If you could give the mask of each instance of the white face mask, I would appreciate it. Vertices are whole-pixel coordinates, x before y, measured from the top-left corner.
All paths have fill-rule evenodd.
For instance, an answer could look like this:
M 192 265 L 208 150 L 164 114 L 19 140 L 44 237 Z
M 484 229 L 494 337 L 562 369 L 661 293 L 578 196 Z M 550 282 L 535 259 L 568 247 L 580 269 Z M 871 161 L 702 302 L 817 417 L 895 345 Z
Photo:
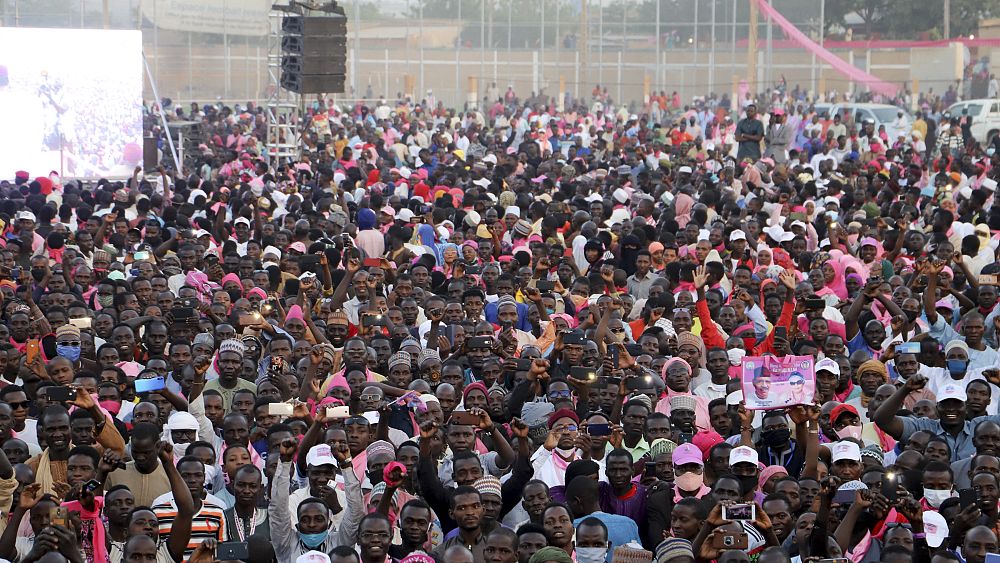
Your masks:
M 954 496 L 954 491 L 950 489 L 948 490 L 938 490 L 923 488 L 923 495 L 928 504 L 934 508 L 939 508 L 944 501 Z
M 608 547 L 575 547 L 575 552 L 577 563 L 602 563 L 606 561 Z

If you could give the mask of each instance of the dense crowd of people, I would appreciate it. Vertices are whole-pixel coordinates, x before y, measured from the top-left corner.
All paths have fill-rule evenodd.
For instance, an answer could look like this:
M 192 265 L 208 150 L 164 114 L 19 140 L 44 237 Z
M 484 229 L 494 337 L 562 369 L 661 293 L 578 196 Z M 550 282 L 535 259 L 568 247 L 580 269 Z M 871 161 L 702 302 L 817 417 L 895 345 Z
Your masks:
M 0 341 L 0 558 L 15 563 L 353 563 L 846 562 L 984 563 L 1000 550 L 1000 309 L 998 301 L 1000 206 L 993 208 L 1000 154 L 970 137 L 968 125 L 931 102 L 896 140 L 849 115 L 823 116 L 791 91 L 726 105 L 712 98 L 651 117 L 649 106 L 634 114 L 600 97 L 562 111 L 519 101 L 511 89 L 481 111 L 451 112 L 436 103 L 380 100 L 344 108 L 318 100 L 304 124 L 322 114 L 330 132 L 306 128 L 301 159 L 286 163 L 267 158 L 265 113 L 258 106 L 169 108 L 172 117 L 201 120 L 198 162 L 185 171 L 137 169 L 128 181 L 78 182 L 32 170 L 0 182 Z M 752 410 L 742 394 L 744 358 L 810 356 L 815 369 L 787 382 L 794 390 L 782 409 Z

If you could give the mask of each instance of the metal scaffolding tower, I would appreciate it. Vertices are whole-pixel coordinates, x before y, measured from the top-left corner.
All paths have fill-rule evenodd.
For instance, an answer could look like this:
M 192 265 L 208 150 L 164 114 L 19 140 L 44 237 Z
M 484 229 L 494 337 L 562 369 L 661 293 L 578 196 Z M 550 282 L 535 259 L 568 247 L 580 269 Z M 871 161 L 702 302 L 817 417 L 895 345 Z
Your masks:
M 268 162 L 273 165 L 298 160 L 300 156 L 302 141 L 299 125 L 304 114 L 303 97 L 282 87 L 280 82 L 282 71 L 282 19 L 289 14 L 288 6 L 275 3 L 269 14 L 269 27 L 267 61 L 268 81 L 268 98 L 266 104 L 267 123 L 266 153 Z

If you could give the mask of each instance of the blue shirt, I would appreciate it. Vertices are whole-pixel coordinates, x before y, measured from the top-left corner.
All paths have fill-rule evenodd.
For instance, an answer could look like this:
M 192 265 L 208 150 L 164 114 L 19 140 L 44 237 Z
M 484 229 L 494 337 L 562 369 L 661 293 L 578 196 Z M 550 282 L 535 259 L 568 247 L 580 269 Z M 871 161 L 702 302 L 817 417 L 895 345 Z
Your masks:
M 624 516 L 598 511 L 574 520 L 574 528 L 577 528 L 583 520 L 589 517 L 593 517 L 602 521 L 608 529 L 608 539 L 611 544 L 608 553 L 607 560 L 610 561 L 615 548 L 630 542 L 641 543 L 639 536 L 639 531 L 636 522 L 632 519 Z

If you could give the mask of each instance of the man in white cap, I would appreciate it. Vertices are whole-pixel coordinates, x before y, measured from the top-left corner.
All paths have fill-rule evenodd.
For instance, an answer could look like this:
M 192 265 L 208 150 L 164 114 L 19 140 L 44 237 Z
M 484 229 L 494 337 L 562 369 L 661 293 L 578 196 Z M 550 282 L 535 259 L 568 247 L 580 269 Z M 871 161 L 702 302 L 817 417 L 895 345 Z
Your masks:
M 860 479 L 863 466 L 861 458 L 860 446 L 856 442 L 848 440 L 842 440 L 828 445 L 831 452 L 831 459 L 832 465 L 829 472 L 843 481 L 850 481 Z
M 729 454 L 729 464 L 733 475 L 737 477 L 741 484 L 742 499 L 748 501 L 762 502 L 764 494 L 756 492 L 760 470 L 758 451 L 748 446 L 743 445 L 735 448 Z
M 346 507 L 336 504 L 334 489 L 327 485 L 322 486 L 319 491 L 308 489 L 323 494 L 319 498 L 311 495 L 296 506 L 294 511 L 290 508 L 289 481 L 297 446 L 295 440 L 287 440 L 279 445 L 279 460 L 273 479 L 272 493 L 268 508 L 271 535 L 278 563 L 294 563 L 299 556 L 311 551 L 329 554 L 339 545 L 354 545 L 357 541 L 358 527 L 366 511 L 361 492 L 361 486 L 353 469 L 349 451 L 345 449 L 332 450 L 327 444 L 313 446 L 306 458 L 313 457 L 312 463 L 326 466 L 332 463 L 339 467 L 345 486 Z M 333 516 L 343 513 L 340 525 L 333 524 Z
M 910 378 L 879 406 L 874 415 L 874 422 L 884 431 L 898 441 L 905 443 L 913 433 L 922 430 L 944 439 L 951 449 L 951 462 L 974 456 L 977 451 L 973 438 L 976 425 L 984 421 L 1000 422 L 1000 415 L 981 416 L 971 420 L 967 420 L 965 404 L 967 397 L 965 387 L 959 384 L 949 383 L 942 386 L 937 395 L 937 409 L 938 419 L 920 418 L 913 416 L 901 416 L 897 414 L 903 407 L 903 401 L 910 392 L 923 389 L 927 381 L 925 377 L 917 374 Z

